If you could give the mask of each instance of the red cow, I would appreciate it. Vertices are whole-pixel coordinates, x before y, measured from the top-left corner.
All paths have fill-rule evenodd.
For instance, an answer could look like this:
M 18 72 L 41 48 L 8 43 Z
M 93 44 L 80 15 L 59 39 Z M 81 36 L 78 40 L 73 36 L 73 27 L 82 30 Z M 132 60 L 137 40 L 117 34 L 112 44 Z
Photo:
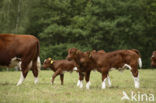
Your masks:
M 23 35 L 5 34 L 0 34 L 0 65 L 4 67 L 12 67 L 10 68 L 17 66 L 18 64 L 22 72 L 21 75 L 20 79 L 17 84 L 17 86 L 21 84 L 23 84 L 22 83 L 26 77 L 29 70 L 31 69 L 35 78 L 34 83 L 36 84 L 38 81 L 38 73 L 40 69 L 40 65 L 39 48 L 40 50 L 39 44 L 39 40 L 35 37 L 31 35 Z
M 131 71 L 134 77 L 135 88 L 139 88 L 139 82 L 138 71 L 137 67 L 139 63 L 140 68 L 142 66 L 142 62 L 141 60 L 139 51 L 135 49 L 131 50 L 119 50 L 111 52 L 110 52 L 103 54 L 98 54 L 94 52 L 92 52 L 90 53 L 91 57 L 90 55 L 90 61 L 91 59 L 94 65 L 95 63 L 95 67 L 102 75 L 102 89 L 105 89 L 106 88 L 106 84 L 105 83 L 107 78 L 108 80 L 108 85 L 111 86 L 110 77 L 109 79 L 108 74 L 111 69 L 111 68 L 115 68 L 119 70 L 123 70 L 125 68 L 129 68 Z
M 75 48 L 72 48 L 68 50 L 68 54 L 67 59 L 69 60 L 73 60 L 78 64 L 79 78 L 77 85 L 77 87 L 78 85 L 81 89 L 83 86 L 82 82 L 85 74 L 85 79 L 87 83 L 86 86 L 87 89 L 89 89 L 90 85 L 90 80 L 89 82 L 90 74 L 91 70 L 95 70 L 93 61 L 91 60 L 90 59 L 90 52 L 82 52 L 79 50 Z M 106 52 L 102 50 L 101 50 L 97 52 L 97 51 L 94 50 L 92 51 L 100 54 L 104 54 Z
M 45 59 L 45 60 L 43 64 L 43 68 L 47 69 L 45 68 L 51 68 L 51 70 L 55 72 L 52 77 L 52 85 L 54 82 L 54 80 L 56 76 L 60 75 L 61 85 L 63 85 L 64 73 L 65 71 L 72 72 L 73 70 L 77 70 L 77 66 L 75 62 L 74 61 L 62 60 L 52 60 L 52 58 L 49 58 Z

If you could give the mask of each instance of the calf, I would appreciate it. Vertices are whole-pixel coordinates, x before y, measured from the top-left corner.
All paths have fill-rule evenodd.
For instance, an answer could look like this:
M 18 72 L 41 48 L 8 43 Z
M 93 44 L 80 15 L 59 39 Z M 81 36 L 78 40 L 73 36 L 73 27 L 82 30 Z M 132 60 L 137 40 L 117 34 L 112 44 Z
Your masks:
M 89 82 L 91 70 L 95 70 L 94 66 L 95 68 L 95 66 L 92 60 L 90 60 L 90 53 L 88 52 L 83 52 L 75 48 L 72 48 L 68 50 L 68 54 L 67 59 L 69 60 L 73 60 L 77 63 L 79 67 L 78 66 L 79 71 L 78 69 L 79 73 L 79 79 L 77 85 L 78 86 L 81 88 L 83 87 L 82 81 L 83 81 L 85 75 L 85 79 L 87 83 L 86 86 L 87 89 L 89 89 L 90 85 L 90 80 Z M 94 50 L 92 51 L 100 54 L 104 54 L 105 52 L 104 50 L 96 51 Z
M 141 68 L 142 64 L 140 56 L 138 50 L 132 49 L 134 50 L 119 50 L 115 51 L 102 54 L 98 54 L 95 52 L 91 52 L 90 55 L 90 60 L 95 64 L 95 68 L 102 74 L 102 89 L 105 89 L 106 88 L 105 81 L 106 83 L 106 78 L 108 79 L 108 83 L 110 87 L 111 85 L 111 84 L 110 80 L 108 76 L 108 74 L 111 69 L 111 68 L 115 68 L 119 70 L 123 70 L 124 68 L 128 68 L 130 69 L 132 73 L 134 78 L 135 88 L 139 88 L 139 81 L 138 72 L 137 65 L 138 67 L 138 63 Z
M 45 59 L 45 60 L 43 64 L 43 68 L 47 69 L 45 68 L 51 68 L 51 70 L 55 72 L 52 77 L 52 85 L 54 82 L 54 80 L 56 76 L 60 75 L 61 85 L 63 85 L 64 73 L 65 71 L 72 72 L 73 70 L 77 70 L 76 63 L 74 61 L 62 60 L 52 60 L 52 58 L 49 58 Z
M 152 67 L 156 67 L 156 51 L 153 51 L 151 58 L 151 65 Z

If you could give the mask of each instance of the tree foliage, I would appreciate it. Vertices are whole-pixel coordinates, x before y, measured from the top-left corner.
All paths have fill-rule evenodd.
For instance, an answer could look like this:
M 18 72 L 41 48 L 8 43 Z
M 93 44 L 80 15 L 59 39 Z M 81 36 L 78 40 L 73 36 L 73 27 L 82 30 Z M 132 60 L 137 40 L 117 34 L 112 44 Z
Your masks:
M 63 59 L 66 57 L 68 48 L 75 47 L 85 51 L 94 49 L 98 50 L 103 49 L 107 52 L 120 49 L 130 49 L 135 48 L 140 50 L 143 59 L 143 63 L 145 67 L 149 67 L 150 62 L 150 58 L 152 51 L 156 49 L 156 13 L 156 2 L 153 0 L 30 0 L 32 1 L 24 0 L 0 0 L 0 24 L 1 33 L 5 33 L 32 34 L 36 36 L 40 39 L 41 49 L 41 58 L 42 60 L 50 56 L 55 59 Z

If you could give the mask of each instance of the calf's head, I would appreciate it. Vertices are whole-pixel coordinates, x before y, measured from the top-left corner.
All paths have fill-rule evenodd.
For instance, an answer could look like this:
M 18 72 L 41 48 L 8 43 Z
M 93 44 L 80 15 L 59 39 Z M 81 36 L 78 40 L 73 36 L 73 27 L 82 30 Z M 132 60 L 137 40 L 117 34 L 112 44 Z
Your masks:
M 66 58 L 68 60 L 75 60 L 77 57 L 80 51 L 78 49 L 74 48 L 70 48 L 69 50 L 68 48 L 68 54 Z
M 152 67 L 156 67 L 156 52 L 155 50 L 152 54 L 151 59 L 151 65 Z
M 45 59 L 42 67 L 45 69 L 49 68 L 53 63 L 54 61 L 53 62 L 52 58 L 48 58 L 46 59 Z

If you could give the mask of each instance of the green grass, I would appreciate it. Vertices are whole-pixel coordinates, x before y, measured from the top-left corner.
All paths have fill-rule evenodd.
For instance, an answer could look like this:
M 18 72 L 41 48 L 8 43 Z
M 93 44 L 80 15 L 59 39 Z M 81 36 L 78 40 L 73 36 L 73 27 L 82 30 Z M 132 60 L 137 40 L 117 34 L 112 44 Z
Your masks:
M 123 97 L 122 91 L 125 91 L 129 96 L 132 90 L 136 93 L 144 93 L 148 94 L 152 93 L 155 97 L 156 95 L 156 70 L 153 70 L 150 69 L 146 70 L 139 70 L 140 82 L 140 88 L 135 90 L 133 80 L 130 70 L 125 70 L 124 72 L 120 72 L 115 70 L 110 72 L 110 76 L 112 84 L 112 88 L 107 88 L 104 90 L 101 89 L 101 74 L 97 72 L 92 72 L 91 75 L 90 82 L 91 80 L 91 85 L 90 90 L 86 90 L 85 87 L 86 82 L 83 82 L 84 86 L 82 90 L 76 86 L 78 78 L 78 73 L 75 72 L 71 73 L 65 73 L 64 84 L 62 87 L 60 84 L 60 79 L 58 76 L 55 80 L 54 86 L 50 84 L 50 83 L 53 72 L 49 70 L 50 71 L 41 71 L 39 75 L 39 82 L 37 85 L 33 84 L 33 80 L 34 80 L 33 76 L 31 72 L 29 72 L 27 77 L 23 84 L 22 85 L 17 87 L 16 84 L 18 81 L 20 76 L 20 72 L 0 72 L 0 103 L 130 103 L 133 101 L 124 100 L 123 102 L 121 99 L 122 95 Z

